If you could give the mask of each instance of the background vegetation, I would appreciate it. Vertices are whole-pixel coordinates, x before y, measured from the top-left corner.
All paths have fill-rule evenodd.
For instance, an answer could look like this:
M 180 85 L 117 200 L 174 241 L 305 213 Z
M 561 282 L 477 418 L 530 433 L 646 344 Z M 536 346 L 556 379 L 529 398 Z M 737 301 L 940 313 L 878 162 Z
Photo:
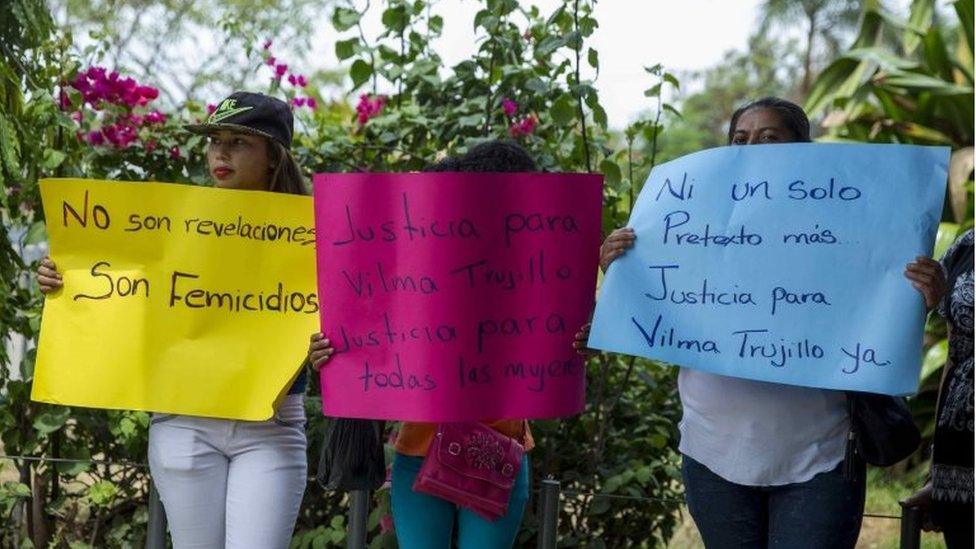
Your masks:
M 209 1 L 11 0 L 0 5 L 0 302 L 0 426 L 5 455 L 94 460 L 83 464 L 0 459 L 0 547 L 133 547 L 144 542 L 146 526 L 146 414 L 59 407 L 30 402 L 29 395 L 42 300 L 29 275 L 47 247 L 37 182 L 42 175 L 207 183 L 199 137 L 178 131 L 180 124 L 205 117 L 211 103 L 238 87 L 256 87 L 292 102 L 299 125 L 295 151 L 306 171 L 409 171 L 486 139 L 509 137 L 528 147 L 546 170 L 599 172 L 605 174 L 604 229 L 623 225 L 651 166 L 702 148 L 724 145 L 724 128 L 735 106 L 772 93 L 802 102 L 818 123 L 821 139 L 950 145 L 953 149 L 950 190 L 936 254 L 973 223 L 973 0 L 914 0 L 907 12 L 896 15 L 878 1 L 765 1 L 746 49 L 727 52 L 722 63 L 697 73 L 673 74 L 660 64 L 646 68 L 646 114 L 626 128 L 609 128 L 596 83 L 580 76 L 600 73 L 600 55 L 589 43 L 596 26 L 593 0 L 565 0 L 550 12 L 511 0 L 481 0 L 472 31 L 478 50 L 468 59 L 448 68 L 431 45 L 446 25 L 434 3 L 394 0 L 374 5 L 362 1 L 262 0 Z M 561 546 L 613 547 L 666 545 L 681 518 L 676 424 L 680 414 L 673 370 L 628 357 L 599 355 L 588 363 L 588 409 L 576 418 L 532 424 L 539 446 L 533 453 L 533 482 L 552 474 L 568 492 L 560 521 Z M 325 493 L 312 482 L 307 492 L 294 542 L 295 547 L 339 546 L 345 542 L 344 495 Z M 920 395 L 912 401 L 918 420 L 931 435 L 934 391 L 946 354 L 944 326 L 935 318 L 928 325 Z M 343 64 L 340 70 L 305 70 L 314 24 L 323 24 L 322 13 L 339 38 L 334 51 Z M 926 468 L 924 449 L 906 463 L 872 475 L 883 494 L 908 490 Z M 373 547 L 395 546 L 388 520 L 388 493 L 379 491 L 369 522 Z M 325 420 L 313 395 L 307 399 L 311 463 L 317 463 Z M 537 527 L 532 501 L 519 538 L 521 544 L 534 543 Z M 371 10 L 381 10 L 382 32 L 367 37 L 361 19 Z M 204 39 L 217 46 L 213 57 L 186 57 Z

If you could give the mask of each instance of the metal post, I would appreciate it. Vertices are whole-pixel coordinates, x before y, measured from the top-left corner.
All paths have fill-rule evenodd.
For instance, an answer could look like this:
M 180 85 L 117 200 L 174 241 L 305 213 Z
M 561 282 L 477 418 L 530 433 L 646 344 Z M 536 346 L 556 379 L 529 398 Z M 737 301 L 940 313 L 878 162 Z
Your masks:
M 347 535 L 347 549 L 365 549 L 366 545 L 368 512 L 369 512 L 369 491 L 365 490 L 356 490 L 349 492 L 349 499 L 350 505 Z
M 922 511 L 916 507 L 902 506 L 900 549 L 920 549 L 920 540 L 922 521 Z
M 150 480 L 150 487 L 148 505 L 148 520 L 146 544 L 145 549 L 166 549 L 166 539 L 167 521 L 164 509 L 158 494 L 153 483 Z
M 538 549 L 555 549 L 557 540 L 558 519 L 560 503 L 560 483 L 552 478 L 548 478 L 542 481 L 542 486 L 540 496 L 539 511 L 540 529 L 538 539 Z

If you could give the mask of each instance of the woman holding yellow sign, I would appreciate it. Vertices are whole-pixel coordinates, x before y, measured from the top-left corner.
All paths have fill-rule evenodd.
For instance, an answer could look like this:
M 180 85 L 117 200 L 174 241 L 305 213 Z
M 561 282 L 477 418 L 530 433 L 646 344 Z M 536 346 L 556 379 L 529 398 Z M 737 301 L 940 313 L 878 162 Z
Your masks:
M 241 421 L 154 413 L 149 432 L 149 465 L 167 514 L 174 546 L 178 549 L 232 547 L 284 548 L 289 545 L 307 480 L 304 396 L 308 376 L 303 369 L 269 421 Z M 207 163 L 216 188 L 266 191 L 302 195 L 308 193 L 299 168 L 290 151 L 293 132 L 293 116 L 286 102 L 261 94 L 238 92 L 223 100 L 204 124 L 186 126 L 189 131 L 208 135 Z M 55 264 L 46 257 L 37 271 L 37 279 L 42 293 L 58 291 L 64 284 Z M 333 350 L 325 343 L 320 361 L 328 360 Z

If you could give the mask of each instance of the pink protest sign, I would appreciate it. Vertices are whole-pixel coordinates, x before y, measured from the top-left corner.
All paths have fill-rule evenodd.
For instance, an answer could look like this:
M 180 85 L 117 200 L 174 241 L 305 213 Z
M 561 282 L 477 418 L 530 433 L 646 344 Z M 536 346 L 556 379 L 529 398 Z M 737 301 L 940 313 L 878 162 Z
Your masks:
M 324 413 L 329 416 L 440 422 L 553 417 L 576 414 L 584 407 L 585 375 L 583 362 L 571 347 L 574 334 L 592 312 L 599 249 L 602 177 L 598 175 L 525 173 L 513 174 L 459 173 L 364 174 L 317 174 L 314 179 L 317 260 L 322 329 L 338 351 L 321 372 Z

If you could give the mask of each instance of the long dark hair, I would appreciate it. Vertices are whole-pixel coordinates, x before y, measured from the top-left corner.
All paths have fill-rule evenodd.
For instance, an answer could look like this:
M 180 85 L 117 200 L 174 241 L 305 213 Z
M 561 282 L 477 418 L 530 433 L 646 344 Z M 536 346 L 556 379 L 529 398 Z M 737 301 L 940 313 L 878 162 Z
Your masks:
M 811 142 L 809 119 L 801 107 L 789 101 L 775 97 L 765 97 L 742 106 L 733 113 L 728 130 L 728 144 L 732 144 L 738 119 L 747 111 L 755 109 L 770 109 L 776 111 L 783 123 L 793 134 L 795 142 Z
M 273 167 L 273 171 L 270 179 L 269 188 L 270 192 L 278 192 L 290 194 L 307 195 L 308 191 L 300 167 L 290 151 L 277 141 L 273 139 L 267 139 L 269 160 Z

